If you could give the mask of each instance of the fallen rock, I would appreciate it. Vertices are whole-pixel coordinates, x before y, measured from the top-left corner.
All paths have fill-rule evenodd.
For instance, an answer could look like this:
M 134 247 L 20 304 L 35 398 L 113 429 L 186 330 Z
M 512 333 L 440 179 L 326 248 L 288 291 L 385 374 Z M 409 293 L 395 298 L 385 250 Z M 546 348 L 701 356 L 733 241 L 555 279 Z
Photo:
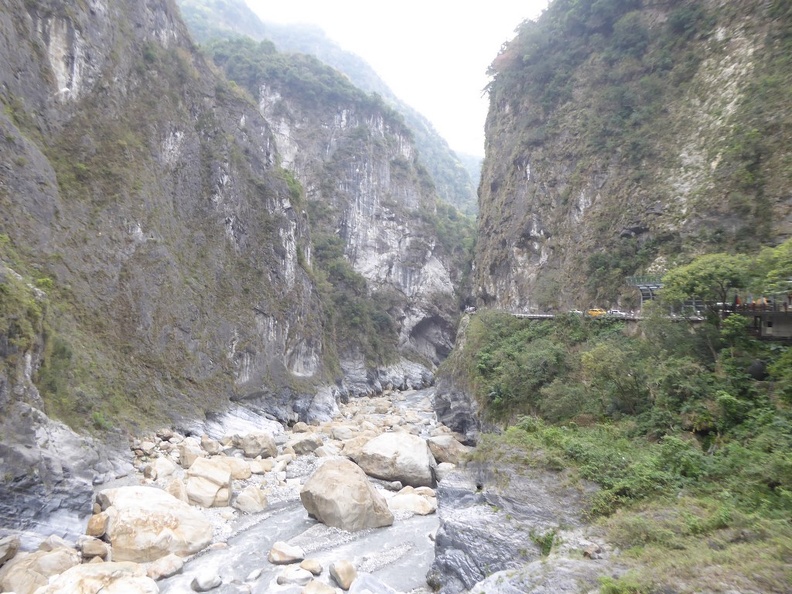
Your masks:
M 307 481 L 300 492 L 301 501 L 310 515 L 326 525 L 350 531 L 354 531 L 392 525 L 393 515 L 388 508 L 383 496 L 370 484 L 364 472 L 354 463 L 343 458 L 328 459 Z
M 306 433 L 294 436 L 286 445 L 291 447 L 296 454 L 303 455 L 313 452 L 319 447 L 323 445 L 323 441 L 319 435 Z
M 232 481 L 231 473 L 217 464 L 205 458 L 197 458 L 187 472 L 188 476 L 186 484 L 187 495 L 190 502 L 205 507 L 220 507 L 229 505 Z
M 398 432 L 394 433 L 384 433 L 370 440 L 361 450 L 354 459 L 361 468 L 370 476 L 390 481 L 397 480 L 404 484 L 416 487 L 421 486 L 433 486 L 435 482 L 434 473 L 435 461 L 424 439 L 408 433 Z
M 95 537 L 85 535 L 78 538 L 77 547 L 82 554 L 83 560 L 89 560 L 98 557 L 103 559 L 107 559 L 110 551 L 107 544 Z
M 86 529 L 86 534 L 93 537 L 100 538 L 105 534 L 108 522 L 108 516 L 106 512 L 101 512 L 90 516 Z
M 347 560 L 340 560 L 331 564 L 329 570 L 331 576 L 343 590 L 349 590 L 353 582 L 357 576 L 357 571 L 353 563 Z
M 321 574 L 323 570 L 323 566 L 318 560 L 312 559 L 305 559 L 300 563 L 300 567 L 306 570 L 311 572 L 315 577 Z
M 294 546 L 282 541 L 277 541 L 272 546 L 268 554 L 268 561 L 273 564 L 280 565 L 295 563 L 303 560 L 305 556 L 302 548 Z
M 243 450 L 245 457 L 254 458 L 261 456 L 263 458 L 277 456 L 277 447 L 273 438 L 270 434 L 262 432 L 255 432 L 235 437 L 234 442 L 236 446 Z
M 338 590 L 335 588 L 325 583 L 318 580 L 314 579 L 307 584 L 305 588 L 301 592 L 301 594 L 337 594 Z
M 210 462 L 222 470 L 229 472 L 233 480 L 245 480 L 250 478 L 252 473 L 249 463 L 245 459 L 228 456 L 212 456 L 209 460 Z
M 156 581 L 175 575 L 181 572 L 185 561 L 179 556 L 175 554 L 169 554 L 154 561 L 148 564 L 146 568 L 146 574 L 152 579 Z
M 200 443 L 201 447 L 207 454 L 211 455 L 215 455 L 219 454 L 222 450 L 222 445 L 216 440 L 212 439 L 205 435 L 202 435 Z
M 221 578 L 213 571 L 207 571 L 195 577 L 191 582 L 191 590 L 198 592 L 204 592 L 209 591 L 218 587 L 222 584 Z
M 15 536 L 7 536 L 7 537 L 0 539 L 0 567 L 15 556 L 19 549 L 21 542 L 19 538 Z
M 459 464 L 468 454 L 471 450 L 471 448 L 462 444 L 451 435 L 440 435 L 426 439 L 431 452 L 438 463 L 446 463 Z
M 233 507 L 245 513 L 258 513 L 264 510 L 268 506 L 267 498 L 259 487 L 254 485 L 250 485 L 241 491 L 233 503 Z
M 179 456 L 179 461 L 182 467 L 186 469 L 190 468 L 194 464 L 195 460 L 206 456 L 206 454 L 194 438 L 188 437 L 178 444 L 177 449 Z
M 44 587 L 37 590 L 36 594 L 104 594 L 159 594 L 159 589 L 155 582 L 147 576 L 144 567 L 135 563 L 123 562 L 108 562 L 110 563 L 85 564 L 72 567 L 55 578 Z
M 265 474 L 273 469 L 275 462 L 273 458 L 265 458 L 267 459 L 255 460 L 250 460 L 248 463 L 252 474 Z
M 456 465 L 450 463 L 442 462 L 437 465 L 436 471 L 436 477 L 437 481 L 442 481 L 448 476 L 456 469 Z
M 200 551 L 212 541 L 213 527 L 200 512 L 160 489 L 142 486 L 131 486 L 105 490 L 99 493 L 98 500 L 109 516 L 106 536 L 112 545 L 114 559 L 118 561 L 148 562 L 172 553 L 186 556 Z
M 435 497 L 429 497 L 423 496 L 414 491 L 406 491 L 413 488 L 407 487 L 392 497 L 387 500 L 388 506 L 391 511 L 395 513 L 400 512 L 409 512 L 418 515 L 429 515 L 436 512 L 437 508 L 437 501 Z
M 177 499 L 185 503 L 189 503 L 189 498 L 186 489 L 185 483 L 180 479 L 174 478 L 165 486 L 165 491 Z
M 80 563 L 80 555 L 75 549 L 64 547 L 59 547 L 53 550 L 41 550 L 31 553 L 19 553 L 0 569 L 0 592 L 14 592 L 18 594 L 33 594 L 39 588 L 47 585 L 50 577 L 57 575 Z
M 285 569 L 277 578 L 277 584 L 282 585 L 290 584 L 303 585 L 307 585 L 313 578 L 313 574 L 309 571 L 305 570 L 298 566 L 292 566 Z
M 156 472 L 158 478 L 163 479 L 171 476 L 177 471 L 177 465 L 167 457 L 161 456 L 154 460 L 151 464 Z

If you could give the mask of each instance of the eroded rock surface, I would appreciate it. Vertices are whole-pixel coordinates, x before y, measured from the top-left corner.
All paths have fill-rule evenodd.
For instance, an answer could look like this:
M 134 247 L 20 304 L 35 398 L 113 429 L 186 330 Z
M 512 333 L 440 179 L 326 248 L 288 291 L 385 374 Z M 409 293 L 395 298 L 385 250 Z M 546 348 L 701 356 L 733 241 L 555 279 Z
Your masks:
M 341 458 L 327 459 L 305 484 L 300 493 L 301 501 L 310 515 L 327 525 L 349 531 L 354 531 L 391 525 L 394 519 L 385 500 L 369 482 L 363 470 L 351 461 Z

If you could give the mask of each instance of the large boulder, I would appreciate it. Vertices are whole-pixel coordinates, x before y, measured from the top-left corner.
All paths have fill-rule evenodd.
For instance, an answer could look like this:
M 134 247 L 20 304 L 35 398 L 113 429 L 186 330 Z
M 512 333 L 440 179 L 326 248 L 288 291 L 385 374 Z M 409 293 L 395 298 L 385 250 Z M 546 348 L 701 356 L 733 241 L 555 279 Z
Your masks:
M 211 463 L 221 469 L 230 473 L 233 480 L 245 480 L 250 478 L 252 473 L 250 465 L 245 459 L 220 455 L 218 456 L 212 456 L 209 460 Z
M 213 527 L 202 513 L 164 491 L 153 487 L 130 486 L 104 490 L 98 495 L 97 500 L 108 515 L 106 537 L 112 543 L 114 561 L 150 562 L 171 553 L 186 556 L 200 551 L 212 541 Z
M 418 436 L 402 432 L 384 433 L 372 439 L 356 454 L 355 461 L 368 475 L 378 478 L 391 481 L 399 481 L 403 484 L 415 487 L 424 486 L 434 486 L 435 480 L 434 470 L 436 463 L 428 446 L 425 439 Z
M 19 553 L 0 569 L 0 592 L 13 592 L 17 594 L 33 594 L 39 588 L 47 585 L 49 578 L 63 572 L 76 565 L 80 564 L 81 559 L 79 553 L 71 548 L 59 546 L 51 550 L 39 550 L 32 553 Z
M 134 563 L 124 562 L 92 563 L 75 566 L 61 574 L 44 587 L 36 591 L 36 594 L 148 594 L 159 594 L 159 589 L 155 581 L 147 576 L 145 566 Z
M 391 525 L 394 519 L 384 499 L 370 483 L 364 472 L 355 463 L 343 458 L 329 459 L 310 477 L 301 490 L 300 498 L 308 513 L 326 525 L 350 531 L 354 531 Z
M 218 507 L 227 506 L 230 502 L 232 483 L 232 475 L 230 471 L 224 464 L 204 458 L 197 458 L 187 472 L 186 490 L 189 502 L 204 507 Z
M 249 458 L 255 458 L 259 456 L 263 458 L 277 456 L 277 447 L 273 437 L 269 433 L 261 432 L 253 432 L 240 436 L 235 436 L 233 441 L 235 446 L 243 450 L 245 456 Z
M 445 434 L 431 437 L 426 440 L 431 452 L 438 463 L 451 463 L 457 465 L 468 455 L 472 448 L 466 446 L 461 443 L 452 435 Z

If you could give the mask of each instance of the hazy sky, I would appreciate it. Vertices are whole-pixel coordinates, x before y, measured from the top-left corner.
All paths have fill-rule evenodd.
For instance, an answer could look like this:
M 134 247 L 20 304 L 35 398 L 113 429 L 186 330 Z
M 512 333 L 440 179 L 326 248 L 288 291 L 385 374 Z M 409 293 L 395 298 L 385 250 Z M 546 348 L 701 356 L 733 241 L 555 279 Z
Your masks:
M 466 2 L 446 0 L 398 0 L 387 2 L 371 0 L 245 0 L 263 20 L 284 23 L 311 23 L 319 26 L 339 45 L 365 59 L 400 98 L 426 116 L 455 151 L 483 156 L 483 129 L 488 103 L 482 92 L 488 81 L 485 73 L 503 43 L 513 37 L 515 28 L 526 18 L 537 18 L 549 0 L 493 0 Z

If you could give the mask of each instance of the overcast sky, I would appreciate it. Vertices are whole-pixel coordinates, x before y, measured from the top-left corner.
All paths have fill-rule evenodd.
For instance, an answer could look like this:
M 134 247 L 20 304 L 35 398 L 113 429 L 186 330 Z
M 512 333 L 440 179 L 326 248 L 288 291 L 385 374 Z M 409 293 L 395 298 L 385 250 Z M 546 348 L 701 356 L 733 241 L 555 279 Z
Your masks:
M 526 18 L 537 18 L 549 0 L 475 0 L 469 3 L 456 0 L 398 0 L 387 2 L 371 0 L 245 0 L 263 20 L 284 23 L 311 23 L 319 26 L 339 45 L 365 59 L 400 98 L 426 116 L 455 151 L 483 156 L 483 129 L 488 103 L 482 92 L 488 80 L 485 73 L 503 43 L 513 37 L 515 28 Z

